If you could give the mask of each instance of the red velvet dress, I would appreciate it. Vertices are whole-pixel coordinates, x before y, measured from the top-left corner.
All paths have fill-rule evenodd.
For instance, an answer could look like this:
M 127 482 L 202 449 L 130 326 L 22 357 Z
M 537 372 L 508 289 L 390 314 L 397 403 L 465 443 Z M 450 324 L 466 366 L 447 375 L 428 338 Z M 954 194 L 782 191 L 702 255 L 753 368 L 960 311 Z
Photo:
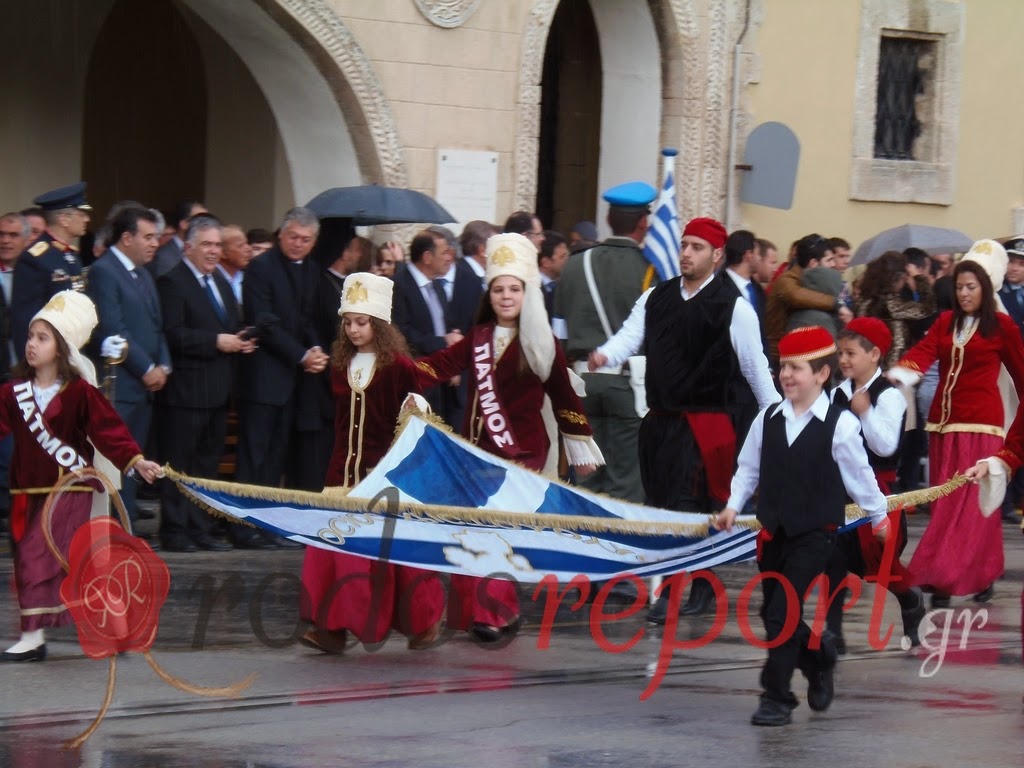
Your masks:
M 66 574 L 47 547 L 41 525 L 42 509 L 48 494 L 67 470 L 36 440 L 41 428 L 31 429 L 18 402 L 16 388 L 24 380 L 15 380 L 0 386 L 0 438 L 13 433 L 14 446 L 11 464 L 10 485 L 12 497 L 12 531 L 15 535 L 14 568 L 21 614 L 21 630 L 26 631 L 69 624 L 72 619 L 60 599 L 59 588 Z M 124 472 L 142 457 L 140 449 L 111 405 L 97 389 L 82 379 L 75 379 L 63 387 L 48 405 L 43 415 L 45 428 L 91 465 L 95 453 L 90 441 L 114 464 Z M 66 557 L 74 532 L 89 519 L 93 488 L 85 484 L 72 484 L 53 511 L 51 527 L 55 545 Z
M 436 573 L 307 546 L 302 574 L 303 594 L 300 616 L 322 630 L 349 630 L 364 643 L 383 642 L 392 628 L 409 636 L 422 633 L 441 619 L 444 606 L 444 589 Z M 336 438 L 326 477 L 326 486 L 354 486 L 379 462 L 393 442 L 401 405 L 410 392 L 420 393 L 415 366 L 408 357 L 399 357 L 389 367 L 375 369 L 369 383 L 363 388 L 356 386 L 347 373 L 331 368 L 331 378 L 336 407 Z
M 980 460 L 995 454 L 1002 444 L 1004 413 L 997 383 L 1001 363 L 1005 365 L 1014 382 L 1018 396 L 1024 402 L 1024 345 L 1012 318 L 998 313 L 999 331 L 986 339 L 976 328 L 965 344 L 954 344 L 952 311 L 942 312 L 924 339 L 899 360 L 899 365 L 921 373 L 938 360 L 940 380 L 925 427 L 931 434 L 929 449 L 930 485 L 940 485 L 957 472 L 964 472 Z M 932 503 L 930 521 L 908 567 L 922 589 L 945 595 L 968 595 L 982 591 L 1004 573 L 1004 556 L 1000 515 L 985 517 L 980 512 L 977 485 L 969 484 Z
M 474 335 L 472 331 L 462 341 L 416 361 L 421 384 L 428 387 L 457 375 L 468 375 L 468 405 L 462 434 L 486 452 L 520 463 L 533 471 L 541 471 L 546 463 L 550 442 L 541 414 L 545 394 L 549 395 L 560 434 L 586 438 L 592 435 L 581 401 L 572 388 L 560 344 L 555 343 L 555 357 L 549 378 L 545 383 L 528 368 L 521 370 L 522 350 L 517 336 L 494 366 L 493 377 L 495 390 L 515 447 L 500 445 L 485 423 L 486 408 L 482 407 L 474 346 Z M 519 617 L 519 603 L 515 585 L 512 581 L 453 575 L 451 581 L 447 625 L 456 629 L 468 629 L 473 622 L 502 628 Z

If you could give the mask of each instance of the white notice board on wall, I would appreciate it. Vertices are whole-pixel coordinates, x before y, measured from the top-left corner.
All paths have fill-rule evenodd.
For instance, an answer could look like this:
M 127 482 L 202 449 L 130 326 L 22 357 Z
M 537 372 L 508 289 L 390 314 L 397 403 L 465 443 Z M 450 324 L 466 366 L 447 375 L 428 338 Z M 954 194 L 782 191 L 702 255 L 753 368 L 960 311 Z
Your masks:
M 498 153 L 485 151 L 439 149 L 437 159 L 437 201 L 455 217 L 461 230 L 461 225 L 474 220 L 495 221 L 497 214 L 497 187 Z

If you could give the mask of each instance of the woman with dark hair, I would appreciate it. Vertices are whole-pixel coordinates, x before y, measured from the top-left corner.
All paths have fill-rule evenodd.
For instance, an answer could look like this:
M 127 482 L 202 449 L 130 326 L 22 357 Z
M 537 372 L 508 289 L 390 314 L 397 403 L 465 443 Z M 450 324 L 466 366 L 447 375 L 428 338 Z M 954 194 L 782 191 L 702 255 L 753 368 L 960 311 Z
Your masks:
M 509 233 L 489 237 L 486 248 L 487 293 L 483 297 L 477 321 L 461 341 L 416 361 L 421 386 L 425 388 L 458 375 L 469 375 L 468 401 L 462 435 L 482 450 L 541 473 L 548 464 L 552 441 L 545 418 L 546 396 L 550 399 L 551 413 L 567 459 L 582 478 L 605 461 L 593 438 L 580 398 L 573 390 L 565 358 L 551 331 L 541 291 L 536 247 L 521 234 Z M 496 643 L 518 632 L 519 604 L 514 582 L 456 574 L 451 577 L 448 618 L 448 627 L 469 630 L 480 643 Z
M 979 261 L 988 256 L 989 241 L 979 241 L 955 268 L 953 276 L 956 299 L 954 310 L 943 312 L 921 342 L 913 347 L 887 375 L 893 381 L 913 386 L 934 361 L 939 363 L 939 386 L 928 415 L 930 484 L 937 485 L 973 467 L 977 461 L 994 454 L 1001 448 L 1004 431 L 1004 409 L 997 383 L 1001 365 L 1005 365 L 1014 383 L 1018 397 L 1024 399 L 1024 345 L 1011 317 L 998 312 L 992 282 L 983 265 L 971 259 L 977 249 Z M 969 484 L 932 503 L 930 521 L 908 567 L 921 588 L 932 593 L 932 607 L 945 607 L 951 595 L 973 595 L 976 602 L 988 601 L 993 593 L 993 582 L 1004 573 L 1004 559 L 1000 517 L 982 517 L 977 487 Z
M 911 289 L 918 293 L 919 301 L 900 296 L 909 279 L 906 273 L 906 257 L 900 251 L 888 251 L 868 264 L 859 286 L 860 296 L 856 306 L 856 316 L 875 317 L 886 323 L 892 335 L 892 345 L 882 367 L 886 368 L 894 365 L 908 348 L 910 335 L 910 321 L 920 320 L 934 313 L 934 300 L 926 279 L 922 277 L 915 277 Z

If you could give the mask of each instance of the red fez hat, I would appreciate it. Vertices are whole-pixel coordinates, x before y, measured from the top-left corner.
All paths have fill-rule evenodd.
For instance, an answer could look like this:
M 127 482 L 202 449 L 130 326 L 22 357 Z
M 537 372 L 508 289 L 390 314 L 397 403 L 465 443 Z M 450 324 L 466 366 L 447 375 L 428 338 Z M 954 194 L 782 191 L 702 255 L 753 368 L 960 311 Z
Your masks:
M 780 363 L 791 362 L 804 362 L 814 360 L 835 353 L 837 349 L 831 333 L 821 326 L 811 326 L 797 329 L 788 333 L 780 339 L 778 347 Z
M 717 220 L 710 218 L 703 217 L 693 219 L 687 223 L 682 236 L 696 236 L 710 243 L 714 249 L 722 248 L 725 244 L 727 239 L 727 232 L 724 226 Z
M 884 358 L 890 350 L 892 342 L 892 335 L 888 327 L 882 320 L 872 317 L 858 317 L 848 323 L 845 329 L 863 337 L 880 350 L 881 356 Z

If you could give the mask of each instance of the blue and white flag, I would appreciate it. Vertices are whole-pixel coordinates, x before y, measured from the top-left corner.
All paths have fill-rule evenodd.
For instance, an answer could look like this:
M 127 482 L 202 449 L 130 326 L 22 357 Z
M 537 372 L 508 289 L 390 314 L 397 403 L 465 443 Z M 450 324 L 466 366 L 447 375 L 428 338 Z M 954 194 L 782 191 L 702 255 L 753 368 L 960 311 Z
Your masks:
M 563 583 L 581 574 L 597 582 L 628 572 L 642 577 L 690 571 L 754 558 L 757 521 L 742 517 L 731 533 L 710 530 L 707 515 L 673 512 L 616 500 L 571 487 L 494 456 L 415 416 L 411 418 L 386 456 L 364 480 L 348 492 L 302 492 L 191 478 L 169 471 L 169 475 L 187 496 L 206 508 L 310 546 L 439 571 L 476 576 L 499 575 L 534 584 L 550 573 Z
M 661 151 L 664 157 L 664 173 L 663 182 L 657 206 L 652 216 L 644 247 L 644 256 L 654 267 L 661 281 L 680 275 L 679 258 L 680 258 L 682 229 L 679 220 L 674 181 L 674 157 L 678 154 L 675 149 L 666 148 Z

